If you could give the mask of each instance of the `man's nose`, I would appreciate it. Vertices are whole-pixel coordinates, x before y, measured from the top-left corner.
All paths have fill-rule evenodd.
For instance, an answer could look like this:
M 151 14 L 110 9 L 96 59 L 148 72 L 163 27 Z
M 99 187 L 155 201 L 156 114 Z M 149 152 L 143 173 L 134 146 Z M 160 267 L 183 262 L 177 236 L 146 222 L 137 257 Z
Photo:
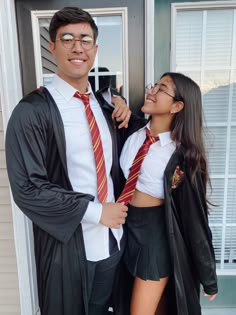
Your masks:
M 76 52 L 80 51 L 78 52 L 83 51 L 85 50 L 83 48 L 80 40 L 75 40 L 73 48 L 73 51 L 78 51 Z

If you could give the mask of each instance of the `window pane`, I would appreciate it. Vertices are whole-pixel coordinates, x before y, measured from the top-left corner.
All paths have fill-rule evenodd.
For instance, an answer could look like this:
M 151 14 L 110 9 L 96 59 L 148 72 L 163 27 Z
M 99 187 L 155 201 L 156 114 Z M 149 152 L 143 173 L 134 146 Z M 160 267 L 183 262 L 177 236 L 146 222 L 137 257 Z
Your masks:
M 228 118 L 229 102 L 229 92 L 230 72 L 227 70 L 214 70 L 210 71 L 206 71 L 204 76 L 203 83 L 206 92 L 203 92 L 203 96 L 204 112 L 207 123 L 225 122 L 226 124 Z
M 176 27 L 177 28 L 176 35 L 176 61 L 177 69 L 181 64 L 181 67 L 199 67 L 201 63 L 201 57 L 202 35 L 202 28 L 198 26 L 202 24 L 202 16 L 203 16 L 201 11 L 190 11 L 188 12 L 179 12 Z
M 207 155 L 209 160 L 209 165 L 210 173 L 219 175 L 220 174 L 224 174 L 225 172 L 226 150 L 226 135 L 227 129 L 224 127 L 209 127 L 207 131 L 206 146 Z
M 222 179 L 212 178 L 211 180 L 211 184 L 213 188 L 212 191 L 210 187 L 208 187 L 208 200 L 214 204 L 214 206 L 211 206 L 209 210 L 209 221 L 211 225 L 218 224 L 222 223 L 223 217 L 222 215 L 223 211 L 224 191 L 224 180 Z
M 220 263 L 221 259 L 221 250 L 222 234 L 222 227 L 214 226 L 211 227 L 211 228 L 213 235 L 213 244 L 215 252 L 216 260 L 217 263 Z
M 234 226 L 230 226 L 226 227 L 226 235 L 225 246 L 224 261 L 229 264 L 231 268 L 236 268 L 236 227 Z
M 236 178 L 236 127 L 232 127 L 231 129 L 230 146 L 229 164 L 229 174 L 234 175 Z M 236 205 L 236 200 L 235 203 Z
M 236 199 L 236 178 L 232 179 L 229 179 L 228 184 L 228 188 L 227 193 L 228 191 L 227 209 L 227 215 L 226 217 L 227 223 L 232 224 L 236 224 L 236 213 L 235 209 Z
M 210 67 L 218 68 L 230 67 L 231 62 L 232 44 L 233 19 L 233 14 L 234 14 L 233 10 L 208 10 L 207 13 L 206 41 L 206 48 L 205 53 L 206 55 L 205 60 L 205 64 L 206 68 L 212 68 Z
M 209 168 L 212 186 L 212 192 L 208 187 L 208 199 L 217 206 L 210 209 L 209 221 L 213 232 L 213 241 L 216 253 L 217 262 L 219 263 L 218 267 L 226 269 L 232 268 L 236 270 L 236 46 L 235 42 L 236 24 L 236 10 L 232 9 L 210 9 L 187 10 L 181 9 L 177 10 L 175 30 L 176 54 L 173 64 L 176 64 L 174 71 L 182 72 L 189 76 L 200 85 L 202 92 L 203 99 L 204 121 L 206 126 L 204 138 L 206 143 L 207 155 L 209 162 Z

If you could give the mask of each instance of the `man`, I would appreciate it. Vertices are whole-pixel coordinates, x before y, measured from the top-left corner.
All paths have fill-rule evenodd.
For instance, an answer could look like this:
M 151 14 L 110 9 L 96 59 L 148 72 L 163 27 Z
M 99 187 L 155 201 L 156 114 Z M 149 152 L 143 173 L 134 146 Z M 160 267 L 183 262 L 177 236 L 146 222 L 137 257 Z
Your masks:
M 74 7 L 66 7 L 56 13 L 52 18 L 49 29 L 50 39 L 50 51 L 57 62 L 58 72 L 49 86 L 34 91 L 22 99 L 13 112 L 8 125 L 6 136 L 6 152 L 8 173 L 14 199 L 17 205 L 33 221 L 35 252 L 40 310 L 42 315 L 98 315 L 107 313 L 115 275 L 124 244 L 122 225 L 127 215 L 127 207 L 115 202 L 114 192 L 119 193 L 119 176 L 117 135 L 119 131 L 114 128 L 113 116 L 122 122 L 120 127 L 126 126 L 130 115 L 129 109 L 123 103 L 112 112 L 112 108 L 105 103 L 100 106 L 88 83 L 88 73 L 93 65 L 97 50 L 96 40 L 98 33 L 97 27 L 89 13 Z M 99 139 L 94 140 L 93 127 L 96 122 Z M 101 152 L 99 162 L 95 154 L 97 143 Z

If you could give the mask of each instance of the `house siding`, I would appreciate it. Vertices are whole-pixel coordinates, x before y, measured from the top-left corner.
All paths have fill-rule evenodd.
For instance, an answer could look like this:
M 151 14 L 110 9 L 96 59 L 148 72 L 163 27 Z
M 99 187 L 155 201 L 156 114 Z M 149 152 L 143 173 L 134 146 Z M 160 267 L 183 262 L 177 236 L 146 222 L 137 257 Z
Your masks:
M 13 225 L 11 208 L 10 201 L 10 193 L 8 183 L 8 179 L 7 175 L 6 166 L 4 144 L 3 121 L 2 115 L 1 104 L 0 105 L 0 315 L 20 315 L 19 287 L 18 282 L 17 267 L 15 247 L 14 240 Z

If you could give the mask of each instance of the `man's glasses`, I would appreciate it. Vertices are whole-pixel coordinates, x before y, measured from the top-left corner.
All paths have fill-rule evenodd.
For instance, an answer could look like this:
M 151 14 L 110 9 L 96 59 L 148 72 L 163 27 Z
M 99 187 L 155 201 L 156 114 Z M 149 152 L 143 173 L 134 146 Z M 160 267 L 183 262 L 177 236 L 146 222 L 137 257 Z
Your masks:
M 177 101 L 180 101 L 180 99 L 179 99 L 165 91 L 161 86 L 157 83 L 154 85 L 150 83 L 145 87 L 146 93 L 146 94 L 148 93 L 154 96 L 159 92 L 163 92 L 164 93 L 172 98 Z
M 81 46 L 84 50 L 89 50 L 94 46 L 94 42 L 93 38 L 89 37 L 90 36 L 85 36 L 81 39 L 75 39 L 73 35 L 71 34 L 63 34 L 60 39 L 56 39 L 56 41 L 61 41 L 62 44 L 64 48 L 69 49 L 75 48 L 74 47 L 76 42 L 80 42 Z

